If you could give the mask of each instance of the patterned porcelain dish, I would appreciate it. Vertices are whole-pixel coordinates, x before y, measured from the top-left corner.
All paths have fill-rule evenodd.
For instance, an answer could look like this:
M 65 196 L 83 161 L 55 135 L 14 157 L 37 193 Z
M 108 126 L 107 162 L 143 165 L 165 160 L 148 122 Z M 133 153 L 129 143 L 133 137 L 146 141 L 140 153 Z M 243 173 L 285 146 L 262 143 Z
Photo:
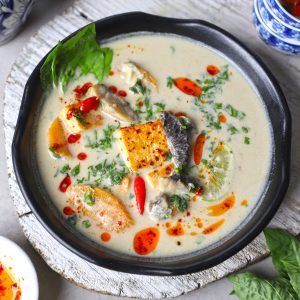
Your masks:
M 264 5 L 263 5 L 265 0 L 254 0 L 253 17 L 253 21 L 256 28 L 261 38 L 264 42 L 272 47 L 277 50 L 289 54 L 300 54 L 300 36 L 296 36 L 299 32 L 297 28 L 293 28 L 293 35 L 287 37 L 287 33 L 290 32 L 291 26 L 287 27 L 282 21 L 278 20 L 274 21 L 274 15 L 270 12 L 271 10 Z M 272 27 L 269 25 L 272 24 Z
M 300 46 L 300 29 L 286 24 L 276 16 L 272 8 L 269 7 L 267 3 L 268 0 L 259 0 L 257 1 L 258 9 L 263 20 L 268 27 L 276 34 L 283 38 L 287 41 L 291 43 L 299 44 Z
M 296 28 L 300 29 L 300 20 L 293 16 L 285 10 L 285 8 L 280 4 L 279 0 L 264 0 L 265 3 L 267 7 L 273 11 L 274 15 L 275 15 L 286 25 Z
M 32 8 L 34 0 L 0 0 L 0 45 L 4 44 L 13 38 L 19 31 L 26 20 Z

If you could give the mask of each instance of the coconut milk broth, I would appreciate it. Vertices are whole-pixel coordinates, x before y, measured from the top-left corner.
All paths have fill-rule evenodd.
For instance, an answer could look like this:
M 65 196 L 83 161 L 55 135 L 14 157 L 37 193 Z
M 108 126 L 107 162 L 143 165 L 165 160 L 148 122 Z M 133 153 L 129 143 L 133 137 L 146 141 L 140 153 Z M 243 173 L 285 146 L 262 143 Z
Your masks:
M 229 63 L 230 79 L 222 88 L 222 92 L 217 94 L 214 102 L 221 102 L 225 105 L 230 104 L 239 110 L 246 113 L 246 117 L 243 121 L 243 125 L 250 129 L 248 135 L 251 141 L 249 145 L 244 143 L 244 137 L 242 133 L 230 135 L 226 129 L 214 130 L 210 133 L 211 138 L 205 145 L 203 158 L 208 159 L 211 146 L 210 141 L 225 140 L 232 150 L 234 157 L 234 169 L 228 194 L 234 193 L 236 198 L 235 205 L 225 214 L 219 217 L 209 217 L 206 208 L 215 203 L 205 202 L 199 197 L 195 202 L 191 200 L 188 211 L 190 216 L 185 213 L 174 216 L 169 222 L 174 226 L 179 218 L 185 230 L 185 234 L 181 236 L 170 236 L 167 232 L 166 221 L 156 222 L 148 218 L 146 210 L 142 217 L 137 211 L 135 199 L 128 196 L 134 194 L 132 181 L 127 195 L 121 194 L 116 187 L 110 187 L 112 192 L 123 202 L 135 222 L 133 226 L 122 233 L 111 233 L 111 240 L 107 242 L 102 242 L 99 235 L 104 231 L 94 225 L 86 229 L 81 226 L 81 222 L 77 222 L 76 226 L 79 231 L 93 240 L 117 251 L 134 255 L 133 240 L 135 233 L 145 228 L 157 226 L 160 231 L 160 238 L 157 249 L 148 256 L 172 256 L 194 251 L 208 246 L 227 236 L 230 232 L 238 227 L 254 208 L 265 186 L 270 166 L 271 156 L 271 133 L 266 113 L 262 103 L 255 92 L 247 81 L 240 73 L 235 66 Z M 184 111 L 193 122 L 197 128 L 192 140 L 203 130 L 207 130 L 205 117 L 195 105 L 193 97 L 184 94 L 176 88 L 169 89 L 166 85 L 167 76 L 178 77 L 199 78 L 199 74 L 205 72 L 207 65 L 213 64 L 220 67 L 228 63 L 225 59 L 211 50 L 190 40 L 170 35 L 137 35 L 109 41 L 105 45 L 113 49 L 114 53 L 112 65 L 113 75 L 103 81 L 107 86 L 114 85 L 127 92 L 126 100 L 134 107 L 137 96 L 130 92 L 129 88 L 117 73 L 119 65 L 130 60 L 144 67 L 158 80 L 159 92 L 152 88 L 151 97 L 152 101 L 166 104 L 166 110 L 177 112 Z M 118 141 L 114 141 L 112 149 L 105 151 L 86 148 L 86 136 L 92 137 L 94 129 L 81 133 L 80 143 L 70 145 L 70 149 L 75 157 L 67 161 L 63 159 L 55 160 L 49 154 L 47 139 L 47 132 L 51 123 L 65 105 L 65 101 L 70 99 L 74 88 L 89 81 L 96 83 L 94 76 L 88 75 L 77 80 L 70 85 L 64 95 L 59 89 L 54 89 L 45 102 L 40 117 L 37 135 L 37 156 L 40 173 L 46 188 L 53 201 L 61 212 L 66 205 L 66 194 L 59 191 L 58 187 L 65 175 L 61 174 L 54 176 L 58 169 L 67 163 L 72 167 L 80 163 L 80 178 L 88 175 L 88 166 L 93 165 L 105 160 L 115 159 L 119 151 Z M 145 178 L 147 194 L 146 202 L 153 199 L 158 192 L 153 189 L 146 180 L 146 175 L 150 169 L 140 169 L 139 174 Z M 202 234 L 204 228 L 221 219 L 225 219 L 224 224 L 214 233 L 207 235 Z M 117 123 L 109 117 L 105 117 L 103 125 L 96 129 L 101 137 L 104 126 Z M 87 159 L 83 161 L 78 161 L 77 154 L 82 151 L 87 153 Z M 201 218 L 202 227 L 195 223 L 195 218 Z M 228 117 L 231 124 L 236 125 L 239 121 Z M 121 127 L 130 125 L 121 121 Z M 247 200 L 247 206 L 241 204 L 243 200 Z M 72 179 L 72 183 L 76 184 L 76 180 Z

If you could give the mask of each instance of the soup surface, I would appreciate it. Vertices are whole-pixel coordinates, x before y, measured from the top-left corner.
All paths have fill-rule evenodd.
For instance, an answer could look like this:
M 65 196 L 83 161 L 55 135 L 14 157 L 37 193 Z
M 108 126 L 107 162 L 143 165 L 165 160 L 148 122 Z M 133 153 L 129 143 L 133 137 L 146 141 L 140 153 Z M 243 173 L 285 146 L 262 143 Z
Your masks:
M 45 101 L 38 124 L 36 150 L 41 177 L 51 198 L 68 222 L 86 236 L 110 249 L 133 255 L 172 256 L 194 251 L 208 246 L 226 237 L 242 223 L 254 208 L 262 193 L 268 177 L 272 151 L 271 131 L 265 109 L 260 99 L 247 80 L 235 66 L 221 55 L 197 42 L 174 35 L 139 34 L 131 36 L 123 36 L 106 42 L 105 46 L 114 50 L 110 74 L 99 85 L 94 75 L 84 75 L 69 84 L 64 93 L 58 88 L 54 88 Z

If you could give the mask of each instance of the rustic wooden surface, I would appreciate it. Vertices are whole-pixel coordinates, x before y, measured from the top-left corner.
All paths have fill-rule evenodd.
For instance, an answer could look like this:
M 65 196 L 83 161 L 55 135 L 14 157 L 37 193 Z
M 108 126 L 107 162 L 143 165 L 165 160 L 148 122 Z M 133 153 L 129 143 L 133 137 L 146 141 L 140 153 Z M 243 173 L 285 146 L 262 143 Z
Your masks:
M 252 1 L 226 0 L 211 1 L 207 0 L 198 1 L 162 0 L 145 1 L 131 0 L 124 1 L 120 0 L 111 1 L 79 0 L 65 12 L 43 27 L 38 32 L 21 52 L 19 58 L 15 63 L 7 80 L 4 103 L 4 124 L 6 144 L 6 151 L 9 175 L 9 182 L 12 198 L 18 214 L 21 225 L 27 238 L 52 269 L 68 279 L 85 288 L 104 293 L 128 297 L 147 298 L 175 297 L 201 287 L 240 269 L 268 255 L 263 238 L 259 237 L 237 254 L 221 264 L 205 271 L 183 276 L 165 277 L 155 277 L 126 274 L 112 271 L 99 267 L 79 258 L 62 246 L 44 229 L 31 212 L 22 196 L 15 179 L 11 157 L 11 144 L 24 86 L 30 73 L 38 62 L 58 41 L 77 29 L 92 21 L 114 14 L 130 11 L 143 11 L 164 16 L 202 19 L 213 23 L 232 33 L 260 56 L 278 79 L 287 99 L 292 114 L 293 126 L 292 160 L 291 175 L 291 184 L 283 204 L 270 225 L 287 229 L 294 234 L 300 234 L 300 184 L 298 179 L 300 164 L 300 151 L 298 150 L 300 143 L 300 114 L 300 91 L 299 86 L 300 64 L 300 57 L 287 56 L 269 48 L 259 40 L 251 21 Z

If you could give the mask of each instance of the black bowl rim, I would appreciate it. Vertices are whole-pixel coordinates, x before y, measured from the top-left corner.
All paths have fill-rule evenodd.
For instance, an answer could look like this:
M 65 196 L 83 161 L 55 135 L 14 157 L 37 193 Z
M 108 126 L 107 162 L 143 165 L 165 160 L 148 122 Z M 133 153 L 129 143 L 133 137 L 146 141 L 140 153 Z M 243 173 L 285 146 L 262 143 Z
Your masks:
M 281 171 L 281 179 L 277 197 L 273 201 L 271 206 L 264 213 L 262 220 L 255 225 L 244 237 L 223 252 L 211 257 L 204 262 L 194 262 L 184 267 L 165 267 L 130 265 L 130 263 L 118 262 L 118 263 L 96 257 L 91 257 L 88 253 L 84 253 L 77 249 L 75 244 L 70 241 L 66 241 L 64 237 L 60 233 L 55 231 L 52 223 L 44 219 L 44 214 L 40 208 L 35 203 L 31 201 L 31 193 L 27 186 L 21 174 L 21 151 L 19 151 L 21 144 L 23 124 L 26 123 L 26 103 L 29 96 L 29 89 L 31 85 L 35 83 L 35 77 L 44 61 L 47 55 L 43 58 L 35 68 L 29 77 L 25 87 L 19 113 L 12 144 L 12 155 L 13 165 L 19 187 L 27 203 L 34 215 L 48 232 L 65 247 L 78 256 L 90 262 L 112 270 L 128 273 L 159 276 L 180 275 L 201 271 L 214 266 L 224 261 L 232 256 L 249 244 L 268 224 L 274 216 L 280 205 L 287 190 L 289 183 L 291 140 L 291 115 L 284 95 L 276 79 L 260 58 L 241 42 L 231 34 L 215 25 L 205 21 L 196 19 L 184 19 L 163 17 L 137 11 L 113 15 L 94 22 L 96 26 L 102 22 L 116 20 L 121 17 L 127 19 L 142 17 L 150 19 L 154 22 L 158 22 L 167 21 L 173 24 L 177 24 L 182 25 L 190 23 L 207 27 L 220 33 L 249 55 L 263 69 L 265 74 L 270 81 L 272 89 L 276 94 L 279 101 L 282 107 L 282 112 L 285 117 L 283 121 L 284 134 L 283 139 L 286 146 L 283 152 Z M 77 33 L 81 28 L 62 40 L 65 41 Z

